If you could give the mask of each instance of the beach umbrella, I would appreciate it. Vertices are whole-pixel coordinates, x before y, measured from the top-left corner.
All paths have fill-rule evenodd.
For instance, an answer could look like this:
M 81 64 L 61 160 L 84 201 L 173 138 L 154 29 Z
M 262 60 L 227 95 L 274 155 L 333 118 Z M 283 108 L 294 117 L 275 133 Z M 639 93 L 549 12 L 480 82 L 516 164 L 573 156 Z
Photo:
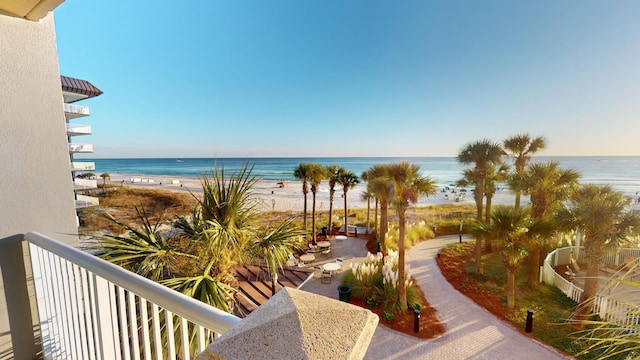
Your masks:
M 304 291 L 285 287 L 270 299 L 208 346 L 206 350 L 197 356 L 195 360 L 248 359 L 359 359 L 364 357 L 378 322 L 378 317 L 367 309 Z

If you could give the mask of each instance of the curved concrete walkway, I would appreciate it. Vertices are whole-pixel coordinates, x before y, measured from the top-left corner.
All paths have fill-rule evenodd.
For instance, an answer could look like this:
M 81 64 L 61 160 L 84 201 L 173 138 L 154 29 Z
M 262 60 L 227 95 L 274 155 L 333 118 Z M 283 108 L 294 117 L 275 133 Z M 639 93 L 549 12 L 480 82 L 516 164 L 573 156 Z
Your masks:
M 391 330 L 381 324 L 377 328 L 364 359 L 520 359 L 565 359 L 569 358 L 550 347 L 534 340 L 524 335 L 510 325 L 502 321 L 453 288 L 440 272 L 435 259 L 440 248 L 452 243 L 458 242 L 458 236 L 445 236 L 417 244 L 406 253 L 406 260 L 411 266 L 411 273 L 417 280 L 431 305 L 436 308 L 438 319 L 445 325 L 446 333 L 437 339 L 424 340 Z M 474 240 L 466 237 L 465 241 Z

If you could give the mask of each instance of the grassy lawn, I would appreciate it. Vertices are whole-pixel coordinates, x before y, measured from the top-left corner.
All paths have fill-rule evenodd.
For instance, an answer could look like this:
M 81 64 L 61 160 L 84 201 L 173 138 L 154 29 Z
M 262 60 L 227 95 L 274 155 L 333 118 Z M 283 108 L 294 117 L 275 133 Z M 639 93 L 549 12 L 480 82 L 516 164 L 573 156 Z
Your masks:
M 484 274 L 480 275 L 475 272 L 474 246 L 473 242 L 463 244 L 455 244 L 442 250 L 438 263 L 448 280 L 457 289 L 497 316 L 505 320 L 524 333 L 527 310 L 534 310 L 533 332 L 528 335 L 550 345 L 563 352 L 579 359 L 596 359 L 601 358 L 602 353 L 593 351 L 589 353 L 576 356 L 582 349 L 587 347 L 586 341 L 579 339 L 575 329 L 565 323 L 578 304 L 567 297 L 555 287 L 542 284 L 536 288 L 530 287 L 526 284 L 526 273 L 524 267 L 516 274 L 516 296 L 515 307 L 511 309 L 506 308 L 506 272 L 502 264 L 498 250 L 494 248 L 494 252 L 483 256 Z M 624 355 L 609 359 L 625 359 Z

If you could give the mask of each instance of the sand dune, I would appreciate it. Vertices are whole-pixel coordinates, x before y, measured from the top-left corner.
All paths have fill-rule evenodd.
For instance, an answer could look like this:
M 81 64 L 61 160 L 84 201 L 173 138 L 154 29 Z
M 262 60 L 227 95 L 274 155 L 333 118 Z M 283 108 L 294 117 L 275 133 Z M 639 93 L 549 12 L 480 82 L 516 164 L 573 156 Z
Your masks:
M 255 194 L 262 200 L 262 206 L 263 210 L 295 211 L 303 209 L 302 181 L 287 181 L 284 186 L 280 186 L 277 181 L 267 180 L 258 180 L 254 189 Z M 108 184 L 122 184 L 128 186 L 165 189 L 177 191 L 190 191 L 194 193 L 202 193 L 202 189 L 198 178 L 135 174 L 113 174 Z M 436 195 L 428 198 L 424 197 L 420 198 L 417 205 L 421 206 L 433 204 L 453 203 L 464 204 L 474 204 L 473 193 L 469 192 L 461 197 L 459 191 L 455 193 L 440 190 Z M 359 186 L 350 190 L 347 194 L 347 207 L 352 208 L 367 208 L 367 202 L 361 198 L 365 186 Z M 328 182 L 323 182 L 316 196 L 316 210 L 329 210 L 329 189 Z M 514 195 L 509 190 L 502 190 L 497 192 L 493 199 L 493 204 L 497 205 L 514 203 Z M 334 198 L 334 210 L 344 209 L 344 201 L 342 189 L 337 188 Z M 308 209 L 312 207 L 312 194 L 308 193 Z M 523 197 L 523 204 L 528 204 L 528 198 Z

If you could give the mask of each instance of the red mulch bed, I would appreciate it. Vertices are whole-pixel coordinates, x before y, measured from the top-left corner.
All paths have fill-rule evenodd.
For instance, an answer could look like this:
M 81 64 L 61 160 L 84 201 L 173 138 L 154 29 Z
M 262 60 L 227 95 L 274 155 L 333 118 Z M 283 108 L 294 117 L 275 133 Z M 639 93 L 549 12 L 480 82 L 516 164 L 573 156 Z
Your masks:
M 437 318 L 435 310 L 427 301 L 421 289 L 419 289 L 419 297 L 423 306 L 419 320 L 419 333 L 414 332 L 414 314 L 412 310 L 408 310 L 403 314 L 396 314 L 394 318 L 390 323 L 386 321 L 383 314 L 384 309 L 380 307 L 374 308 L 369 308 L 373 312 L 378 315 L 380 323 L 389 328 L 409 335 L 424 339 L 430 339 L 435 338 L 445 333 L 445 328 Z M 368 308 L 367 303 L 363 300 L 351 298 L 350 301 L 353 304 L 364 308 Z

